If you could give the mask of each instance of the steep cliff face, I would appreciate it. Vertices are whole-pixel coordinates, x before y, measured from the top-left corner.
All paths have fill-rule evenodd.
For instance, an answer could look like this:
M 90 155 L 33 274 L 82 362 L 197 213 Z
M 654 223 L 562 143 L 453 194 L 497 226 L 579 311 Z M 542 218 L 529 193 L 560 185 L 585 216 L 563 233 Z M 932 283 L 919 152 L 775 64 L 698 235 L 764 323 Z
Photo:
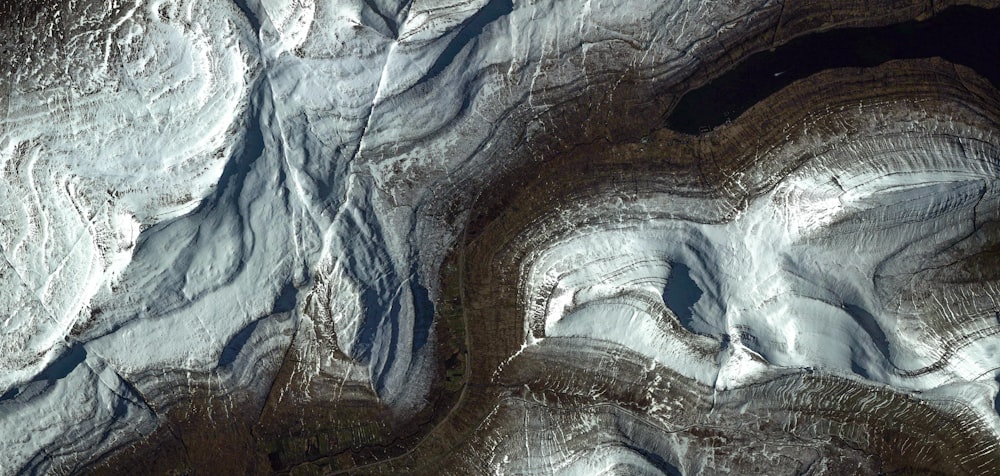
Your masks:
M 5 474 L 57 472 L 576 473 L 873 473 L 912 470 L 976 473 L 1000 472 L 1000 417 L 997 412 L 1000 276 L 1000 96 L 995 63 L 997 4 L 957 7 L 936 2 L 661 2 L 285 0 L 65 2 L 53 6 L 28 3 L 0 12 L 5 54 L 0 131 L 0 319 L 0 422 Z

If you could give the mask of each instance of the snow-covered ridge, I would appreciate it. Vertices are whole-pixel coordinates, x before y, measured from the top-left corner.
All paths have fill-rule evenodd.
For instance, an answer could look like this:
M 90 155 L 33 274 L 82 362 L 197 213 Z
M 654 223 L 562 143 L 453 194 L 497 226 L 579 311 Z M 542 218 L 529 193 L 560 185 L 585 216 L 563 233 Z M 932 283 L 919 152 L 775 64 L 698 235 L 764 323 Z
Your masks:
M 443 254 L 460 236 L 469 197 L 513 162 L 514 143 L 553 133 L 552 107 L 600 82 L 613 94 L 623 70 L 661 81 L 691 69 L 719 31 L 745 28 L 755 16 L 777 13 L 777 2 L 476 1 L 294 0 L 67 2 L 23 30 L 0 123 L 0 432 L 6 452 L 0 474 L 80 468 L 102 455 L 163 428 L 171 410 L 189 403 L 195 390 L 206 392 L 229 412 L 239 399 L 293 406 L 303 400 L 336 401 L 353 391 L 406 417 L 426 403 L 435 338 L 431 313 Z M 994 338 L 974 339 L 941 355 L 918 350 L 980 331 L 967 309 L 989 318 L 979 298 L 996 295 L 993 289 L 921 295 L 896 278 L 914 272 L 906 263 L 964 228 L 961 217 L 995 208 L 995 138 L 987 132 L 963 128 L 944 119 L 937 130 L 901 129 L 897 139 L 869 138 L 816 159 L 741 210 L 729 201 L 655 196 L 631 205 L 579 203 L 563 219 L 621 217 L 535 252 L 522 292 L 548 300 L 549 307 L 525 309 L 526 354 L 537 350 L 548 336 L 601 337 L 635 349 L 638 355 L 720 389 L 739 385 L 774 367 L 816 366 L 873 381 L 983 400 L 995 386 L 987 364 Z M 661 291 L 681 260 L 702 292 L 689 328 L 670 324 Z M 886 248 L 868 248 L 844 265 L 837 250 L 875 219 L 894 225 L 873 241 L 902 232 L 905 243 L 929 240 L 893 257 Z M 882 327 L 884 318 L 917 318 L 930 302 L 942 302 L 929 323 L 885 333 L 888 353 L 846 303 L 866 311 Z M 568 458 L 565 471 L 647 466 L 634 453 L 612 446 L 582 459 Z M 787 272 L 822 272 L 810 257 L 818 249 L 844 272 L 826 280 L 800 280 Z M 644 208 L 679 209 L 710 224 L 642 219 Z M 798 309 L 832 323 L 821 329 L 776 319 Z M 608 316 L 627 316 L 642 332 L 639 340 L 608 324 Z M 269 387 L 286 356 L 295 358 L 287 387 Z M 854 340 L 828 353 L 809 344 L 832 337 Z M 737 184 L 750 190 L 767 181 L 768 169 Z M 870 164 L 847 167 L 840 153 L 873 158 Z M 782 279 L 743 285 L 742 276 L 778 276 Z M 907 109 L 885 104 L 877 112 L 906 114 Z M 718 352 L 721 334 L 730 335 L 727 350 Z M 980 147 L 949 138 L 977 137 Z M 868 279 L 856 290 L 850 272 Z
M 938 365 L 944 351 L 965 334 L 996 327 L 994 308 L 995 291 L 986 283 L 983 296 L 965 296 L 962 314 L 941 306 L 923 307 L 911 301 L 926 292 L 940 300 L 958 289 L 928 280 L 921 272 L 935 265 L 937 253 L 975 233 L 976 221 L 994 215 L 997 199 L 998 147 L 987 143 L 973 150 L 962 149 L 953 137 L 974 135 L 957 124 L 952 131 L 895 133 L 851 140 L 848 150 L 837 149 L 814 158 L 752 202 L 731 221 L 664 219 L 649 218 L 648 210 L 681 216 L 692 208 L 667 192 L 625 204 L 602 197 L 562 211 L 554 220 L 593 223 L 603 216 L 608 225 L 579 227 L 545 249 L 534 251 L 521 277 L 528 344 L 547 336 L 579 336 L 607 340 L 639 351 L 695 380 L 723 389 L 753 379 L 753 369 L 727 369 L 725 357 L 747 351 L 777 367 L 810 368 L 861 377 L 908 390 L 925 390 L 956 381 L 990 380 L 994 364 L 991 352 L 1000 336 L 990 334 L 963 347 Z M 690 280 L 696 294 L 679 309 L 669 309 L 670 280 Z M 720 357 L 702 358 L 706 337 L 714 340 Z M 672 270 L 681 265 L 689 278 Z M 795 143 L 780 152 L 794 154 Z
M 190 212 L 217 182 L 234 141 L 235 120 L 247 106 L 247 81 L 255 68 L 244 43 L 245 23 L 229 8 L 157 3 L 104 9 L 95 6 L 74 20 L 70 10 L 57 10 L 51 14 L 70 24 L 66 32 L 32 40 L 41 46 L 18 58 L 3 122 L 1 191 L 3 198 L 4 227 L 0 232 L 5 282 L 3 289 L 4 340 L 0 341 L 0 386 L 7 388 L 31 377 L 55 356 L 73 325 L 89 316 L 91 299 L 100 292 L 107 292 L 127 266 L 142 228 Z M 43 27 L 27 31 L 31 35 L 47 35 Z
M 686 471 L 743 471 L 771 458 L 827 465 L 841 457 L 862 473 L 880 471 L 843 447 L 824 447 L 825 438 L 854 430 L 834 428 L 808 410 L 821 408 L 863 412 L 849 424 L 859 431 L 939 411 L 945 421 L 964 421 L 941 432 L 952 442 L 967 428 L 977 449 L 952 458 L 982 469 L 994 464 L 999 432 L 995 351 L 1000 343 L 996 281 L 961 271 L 979 257 L 980 247 L 997 239 L 988 229 L 998 218 L 1000 158 L 995 116 L 982 117 L 980 107 L 966 107 L 957 99 L 925 98 L 918 100 L 872 101 L 865 97 L 834 108 L 819 108 L 789 127 L 785 142 L 746 151 L 755 161 L 706 191 L 710 198 L 693 198 L 684 179 L 667 177 L 657 186 L 634 186 L 627 174 L 604 188 L 583 180 L 577 189 L 560 188 L 557 195 L 575 198 L 540 202 L 553 205 L 486 230 L 523 230 L 475 256 L 492 260 L 493 269 L 515 269 L 523 321 L 523 344 L 491 377 L 501 385 L 532 387 L 498 404 L 480 441 L 467 448 L 467 467 L 476 468 L 488 457 L 493 471 L 541 474 L 600 470 L 602 457 L 625 464 L 668 462 Z M 522 420 L 550 419 L 564 431 L 548 439 L 522 435 Z M 730 452 L 754 443 L 742 439 L 766 441 L 771 450 L 751 459 Z M 778 420 L 797 443 L 754 433 Z M 721 451 L 696 442 L 701 433 L 720 434 Z M 535 206 L 529 193 L 512 202 L 513 210 Z M 839 404 L 856 392 L 866 395 L 863 403 Z M 599 434 L 610 424 L 628 436 Z M 799 455 L 803 443 L 819 453 Z M 643 391 L 656 395 L 649 400 L 635 396 Z M 662 447 L 663 432 L 670 432 L 670 443 Z M 524 445 L 505 443 L 522 436 Z M 634 376 L 628 366 L 643 366 Z

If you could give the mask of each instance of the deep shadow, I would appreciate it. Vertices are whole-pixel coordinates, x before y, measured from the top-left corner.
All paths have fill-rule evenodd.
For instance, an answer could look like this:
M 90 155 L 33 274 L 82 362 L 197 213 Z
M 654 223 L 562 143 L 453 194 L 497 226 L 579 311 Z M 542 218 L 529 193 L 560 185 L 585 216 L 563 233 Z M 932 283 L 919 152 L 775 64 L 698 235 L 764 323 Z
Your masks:
M 676 314 L 682 325 L 690 331 L 695 332 L 692 328 L 693 312 L 692 308 L 702 296 L 703 292 L 690 276 L 690 268 L 682 262 L 671 263 L 671 269 L 666 286 L 663 293 L 663 298 L 667 307 Z
M 233 363 L 258 326 L 259 320 L 251 323 L 233 336 L 223 349 L 218 364 L 219 368 Z
M 1000 414 L 1000 392 L 998 392 L 994 400 L 994 408 L 997 413 Z M 998 383 L 999 385 L 1000 383 L 1000 377 L 999 375 L 996 379 Z
M 297 290 L 291 282 L 287 282 L 282 288 L 273 305 L 272 314 L 289 312 L 295 309 L 297 301 Z
M 434 318 L 435 308 L 433 303 L 430 299 L 428 289 L 420 283 L 419 275 L 417 271 L 416 260 L 413 260 L 413 265 L 410 272 L 410 286 L 413 302 L 414 314 L 414 352 L 420 350 L 427 342 Z
M 12 387 L 6 391 L 3 395 L 0 395 L 0 402 L 10 400 L 14 398 L 18 395 L 20 391 L 18 387 Z
M 371 0 L 364 0 L 364 3 L 372 13 L 374 13 L 383 23 L 390 33 L 392 38 L 398 39 L 399 35 L 398 30 L 399 26 L 395 18 L 388 13 L 382 11 L 376 3 Z
M 389 340 L 386 355 L 380 366 L 386 365 L 395 360 L 398 344 L 401 308 L 400 297 L 389 294 L 382 295 L 372 287 L 360 293 L 365 317 L 351 357 L 361 362 L 368 362 L 372 357 L 372 346 L 379 329 L 387 324 L 390 329 Z M 429 296 L 428 290 L 420 282 L 414 266 L 412 273 L 408 278 L 413 308 L 413 330 L 412 353 L 419 351 L 428 341 L 434 318 L 435 307 Z M 376 388 L 382 388 L 386 376 L 384 372 L 379 372 L 379 376 L 375 383 Z M 398 275 L 389 271 L 386 279 L 390 282 L 396 282 Z
M 851 361 L 851 371 L 865 379 L 871 378 L 867 370 L 856 362 L 853 358 Z
M 870 337 L 879 352 L 888 360 L 890 357 L 889 344 L 886 336 L 873 315 L 863 308 L 853 304 L 845 304 L 844 309 L 854 320 Z
M 351 352 L 351 358 L 356 361 L 366 363 L 370 357 L 372 348 L 371 342 L 373 342 L 377 331 L 381 316 L 380 312 L 382 306 L 378 291 L 372 288 L 366 288 L 360 296 L 364 318 L 360 327 Z
M 995 86 L 1000 86 L 1000 8 L 988 9 L 964 6 L 950 8 L 924 22 L 910 21 L 883 27 L 839 29 L 800 37 L 774 49 L 753 54 L 719 77 L 704 85 L 685 94 L 667 118 L 667 127 L 690 135 L 704 132 L 735 118 L 755 104 L 793 82 L 826 69 L 849 67 L 873 67 L 890 60 L 941 57 L 950 62 L 967 66 L 986 78 Z
M 261 104 L 266 98 L 262 90 L 270 87 L 265 78 L 252 87 L 255 91 L 248 110 L 247 126 L 231 157 L 227 160 L 213 193 L 202 200 L 190 214 L 159 222 L 139 234 L 132 263 L 155 262 L 161 259 L 158 249 L 185 246 L 214 246 L 221 228 L 245 229 L 244 218 L 240 212 L 239 202 L 248 176 L 256 162 L 264 155 L 265 147 L 263 131 L 266 125 L 262 123 Z M 185 304 L 192 300 L 181 292 L 184 286 L 182 275 L 168 274 L 160 275 L 160 288 L 171 294 L 167 300 Z M 192 228 L 198 229 L 187 242 L 164 241 L 161 235 L 169 237 L 171 227 Z M 245 246 L 236 246 L 230 253 L 237 267 L 229 274 L 229 280 L 239 274 L 245 264 L 244 258 Z M 175 268 L 188 268 L 194 255 L 186 253 L 174 263 Z M 115 325 L 106 335 L 119 329 L 127 320 Z M 161 312 L 168 312 L 174 308 L 163 308 Z M 192 299 L 198 300 L 207 290 Z
M 256 32 L 259 32 L 261 27 L 260 21 L 255 12 L 248 5 L 246 0 L 234 0 L 235 4 L 248 20 L 255 33 Z
M 223 349 L 218 364 L 219 368 L 225 366 L 232 364 L 249 340 L 262 320 L 269 316 L 267 316 L 252 322 L 233 336 Z M 275 299 L 271 314 L 289 312 L 295 309 L 297 301 L 297 290 L 292 283 L 286 283 L 282 288 L 279 294 Z
M 68 350 L 53 361 L 32 380 L 35 381 L 46 381 L 51 384 L 58 380 L 62 379 L 69 375 L 77 366 L 85 361 L 87 353 L 82 344 L 78 343 L 73 343 Z
M 512 12 L 513 8 L 512 0 L 490 0 L 483 8 L 468 18 L 458 27 L 459 31 L 442 52 L 423 78 L 417 84 L 421 83 L 436 76 L 449 66 L 458 54 L 464 49 L 467 44 L 480 35 L 486 26 L 496 20 Z
M 683 476 L 683 474 L 678 467 L 675 466 L 659 455 L 650 451 L 644 449 L 629 445 L 628 448 L 638 453 L 651 464 L 666 475 L 669 476 Z
M 50 363 L 30 381 L 26 383 L 29 385 L 36 382 L 44 382 L 49 386 L 66 377 L 82 363 L 87 359 L 87 352 L 82 344 L 78 343 L 73 343 L 68 349 Z M 19 387 L 13 387 L 5 392 L 0 398 L 0 402 L 6 401 L 14 399 L 20 394 L 21 390 Z
M 193 214 L 199 214 L 207 209 L 233 207 L 240 197 L 247 178 L 255 162 L 263 156 L 265 151 L 264 129 L 271 126 L 265 123 L 261 112 L 262 102 L 266 101 L 266 92 L 270 92 L 271 87 L 266 78 L 262 78 L 255 86 L 254 93 L 248 112 L 247 127 L 243 130 L 244 134 L 232 157 L 227 161 L 218 180 L 218 186 L 211 200 L 203 200 L 201 205 Z

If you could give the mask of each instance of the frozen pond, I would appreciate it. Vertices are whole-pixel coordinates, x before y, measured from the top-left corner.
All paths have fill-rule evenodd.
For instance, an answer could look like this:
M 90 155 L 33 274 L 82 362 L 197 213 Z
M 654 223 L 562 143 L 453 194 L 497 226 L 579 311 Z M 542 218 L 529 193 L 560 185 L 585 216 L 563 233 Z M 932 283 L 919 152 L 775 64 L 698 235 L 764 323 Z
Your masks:
M 693 307 L 701 297 L 703 293 L 694 280 L 690 277 L 690 268 L 682 262 L 672 263 L 671 271 L 663 295 L 664 301 L 668 308 L 676 314 L 684 327 L 692 331 Z

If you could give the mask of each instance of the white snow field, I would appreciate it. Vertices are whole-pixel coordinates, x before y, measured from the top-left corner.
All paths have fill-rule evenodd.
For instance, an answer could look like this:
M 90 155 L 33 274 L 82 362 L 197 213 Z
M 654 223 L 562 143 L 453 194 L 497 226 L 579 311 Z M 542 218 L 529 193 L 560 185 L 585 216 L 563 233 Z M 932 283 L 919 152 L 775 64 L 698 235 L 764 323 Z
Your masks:
M 952 296 L 961 288 L 931 281 L 925 271 L 945 263 L 936 251 L 966 239 L 987 216 L 994 216 L 1000 198 L 998 148 L 959 124 L 935 123 L 935 130 L 909 134 L 891 130 L 890 120 L 869 137 L 854 137 L 848 147 L 821 152 L 729 218 L 720 219 L 733 206 L 722 199 L 712 202 L 665 193 L 625 202 L 606 196 L 557 213 L 557 220 L 573 223 L 595 223 L 594 217 L 606 217 L 598 225 L 576 227 L 544 250 L 536 251 L 524 274 L 526 346 L 548 336 L 585 337 L 624 345 L 705 384 L 724 390 L 755 379 L 772 367 L 812 368 L 859 377 L 906 390 L 926 390 L 957 382 L 977 382 L 995 371 L 997 337 L 976 340 L 958 350 L 949 348 L 964 335 L 995 326 L 995 283 L 983 283 L 986 292 L 978 298 Z M 905 112 L 896 105 L 866 108 L 857 117 L 898 115 L 898 124 L 907 124 Z M 690 282 L 695 294 L 671 309 L 672 280 Z M 812 143 L 793 141 L 775 154 L 775 163 L 810 151 Z M 737 180 L 738 188 L 757 189 L 769 174 L 751 172 Z M 660 322 L 665 312 L 687 328 L 671 332 Z M 962 311 L 949 308 L 948 300 L 962 300 Z M 709 358 L 698 358 L 704 348 L 717 348 Z M 651 211 L 677 217 L 673 219 L 653 218 Z M 985 413 L 996 413 L 990 401 Z M 688 276 L 675 274 L 676 265 Z
M 562 96 L 585 87 L 589 77 L 633 67 L 649 78 L 668 78 L 697 64 L 697 53 L 720 30 L 738 27 L 771 2 L 636 1 L 258 0 L 217 1 L 163 0 L 65 1 L 18 25 L 0 115 L 0 443 L 0 474 L 76 473 L 100 456 L 147 435 L 164 422 L 155 409 L 185 398 L 173 393 L 178 380 L 201 382 L 221 395 L 268 391 L 260 376 L 294 344 L 322 371 L 370 386 L 380 400 L 403 415 L 421 409 L 430 385 L 434 338 L 430 320 L 441 260 L 462 231 L 440 216 L 450 192 L 467 197 L 505 169 L 516 119 L 531 118 L 526 140 L 552 122 L 544 115 Z M 535 252 L 525 267 L 521 292 L 548 305 L 525 309 L 525 349 L 543 345 L 551 335 L 618 343 L 685 376 L 724 390 L 782 371 L 813 369 L 966 402 L 1000 434 L 996 407 L 998 334 L 967 339 L 990 324 L 1000 293 L 995 282 L 971 287 L 939 283 L 923 272 L 942 246 L 965 237 L 983 220 L 994 218 L 1000 201 L 997 135 L 946 118 L 913 118 L 920 105 L 887 103 L 861 107 L 850 114 L 876 117 L 883 133 L 859 136 L 812 159 L 729 217 L 733 203 L 664 193 L 625 204 L 604 199 L 562 211 L 569 222 L 591 215 L 610 217 Z M 649 465 L 633 453 L 615 447 L 544 468 L 582 474 Z M 671 279 L 688 279 L 700 293 L 681 329 L 662 325 L 662 319 L 689 312 L 662 304 Z M 779 161 L 816 145 L 804 136 L 771 153 Z M 735 182 L 746 189 L 761 187 L 775 174 L 759 168 Z M 333 341 L 350 361 L 335 360 L 315 329 L 332 329 Z M 303 313 L 307 296 L 327 301 L 325 313 Z M 497 453 L 498 472 L 529 472 Z M 677 219 L 643 219 L 646 209 L 675 211 Z M 682 263 L 690 276 L 671 272 Z

